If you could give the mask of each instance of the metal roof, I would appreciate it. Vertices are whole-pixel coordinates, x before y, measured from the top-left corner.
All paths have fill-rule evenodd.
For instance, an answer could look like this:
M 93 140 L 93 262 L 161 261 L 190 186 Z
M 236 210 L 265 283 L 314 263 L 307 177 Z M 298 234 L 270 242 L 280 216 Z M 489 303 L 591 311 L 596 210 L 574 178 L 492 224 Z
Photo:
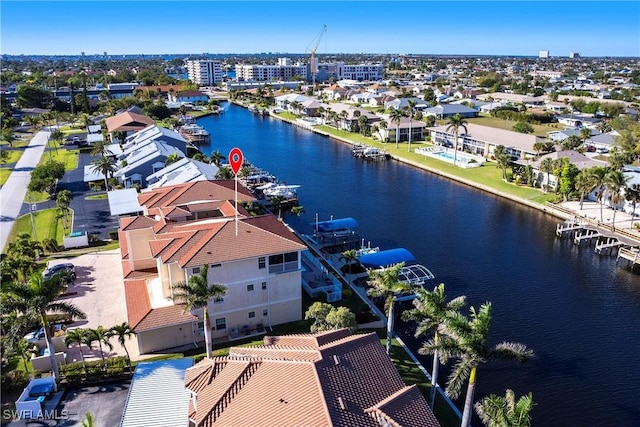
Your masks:
M 184 386 L 185 371 L 192 366 L 194 362 L 192 358 L 184 358 L 180 359 L 151 362 L 142 362 L 137 364 L 120 424 L 121 427 L 137 427 L 141 426 L 172 427 L 186 425 L 188 416 L 190 393 Z
M 109 206 L 111 215 L 115 216 L 120 215 L 142 212 L 143 210 L 139 203 L 137 189 L 132 188 L 128 189 L 124 189 L 111 191 L 107 192 Z
M 406 249 L 402 248 L 397 248 L 368 254 L 361 255 L 358 259 L 362 266 L 366 268 L 380 268 L 404 262 L 414 261 L 415 259 L 414 255 Z
M 356 220 L 352 218 L 342 218 L 328 221 L 324 221 L 316 223 L 316 228 L 318 232 L 329 232 L 348 229 L 357 228 L 358 224 Z

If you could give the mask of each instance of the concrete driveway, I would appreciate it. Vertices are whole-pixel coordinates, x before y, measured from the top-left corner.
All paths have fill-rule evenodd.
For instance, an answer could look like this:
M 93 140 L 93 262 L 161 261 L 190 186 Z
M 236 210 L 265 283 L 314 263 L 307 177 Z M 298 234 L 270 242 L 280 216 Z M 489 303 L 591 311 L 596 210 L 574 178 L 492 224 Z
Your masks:
M 75 321 L 67 327 L 72 328 L 95 328 L 102 325 L 105 329 L 127 321 L 126 305 L 122 275 L 120 250 L 95 252 L 72 258 L 67 258 L 50 261 L 49 265 L 67 262 L 74 263 L 77 276 L 75 282 L 69 285 L 66 296 L 62 297 L 63 301 L 74 304 L 87 315 L 87 319 Z M 105 356 L 127 355 L 115 338 L 110 341 L 113 345 L 113 352 L 105 348 Z M 92 351 L 83 346 L 83 353 L 87 360 L 100 358 L 97 342 Z M 67 358 L 69 362 L 81 360 L 78 348 L 75 344 L 69 349 Z M 136 337 L 132 337 L 127 342 L 127 346 L 132 358 L 138 354 Z

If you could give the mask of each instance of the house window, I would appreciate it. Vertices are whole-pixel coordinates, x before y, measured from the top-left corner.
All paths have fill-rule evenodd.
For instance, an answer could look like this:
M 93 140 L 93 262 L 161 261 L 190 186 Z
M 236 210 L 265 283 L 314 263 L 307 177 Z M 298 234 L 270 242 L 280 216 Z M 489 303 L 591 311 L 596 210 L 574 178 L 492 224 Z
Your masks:
M 215 319 L 215 329 L 218 330 L 222 330 L 226 329 L 226 318 L 222 317 L 224 318 L 219 318 Z
M 247 284 L 247 291 L 250 292 L 254 290 L 254 286 L 253 284 L 249 284 L 248 286 Z
M 261 285 L 262 290 L 266 290 L 267 288 L 267 282 L 262 282 Z
M 253 311 L 251 312 L 249 312 L 248 315 L 249 318 L 255 318 L 255 312 Z
M 298 269 L 298 252 L 292 252 L 288 253 L 269 256 L 269 273 L 279 273 L 283 272 L 294 271 Z
M 263 269 L 266 268 L 266 259 L 265 257 L 261 257 L 258 259 L 259 269 Z
M 218 268 L 222 266 L 222 264 L 218 263 L 216 264 L 212 264 L 211 263 L 210 268 Z
M 192 274 L 199 274 L 200 272 L 200 267 L 196 267 L 192 269 Z
M 268 309 L 263 309 L 263 316 L 265 316 L 265 318 L 268 314 Z

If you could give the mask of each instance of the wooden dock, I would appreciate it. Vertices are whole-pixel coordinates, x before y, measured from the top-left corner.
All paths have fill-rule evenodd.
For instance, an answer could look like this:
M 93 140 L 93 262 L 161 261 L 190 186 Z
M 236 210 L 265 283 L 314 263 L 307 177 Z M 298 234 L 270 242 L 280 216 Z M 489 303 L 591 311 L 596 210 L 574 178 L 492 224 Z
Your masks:
M 557 224 L 556 229 L 556 236 L 562 237 L 565 232 L 569 232 L 570 233 L 578 230 L 582 230 L 587 224 L 586 222 L 578 222 L 570 220 L 566 220 L 565 222 Z
M 595 247 L 595 253 L 600 254 L 604 251 L 608 251 L 609 254 L 614 249 L 625 245 L 625 243 L 621 241 L 616 237 L 612 236 L 602 236 L 597 239 Z
M 640 250 L 636 247 L 620 247 L 618 251 L 618 255 L 616 259 L 616 264 L 622 259 L 626 261 L 629 266 L 630 264 L 632 271 L 636 264 L 640 263 Z
M 577 231 L 574 237 L 574 244 L 580 245 L 584 239 L 590 243 L 591 239 L 603 237 L 604 236 L 598 229 L 592 228 L 583 227 L 581 230 Z

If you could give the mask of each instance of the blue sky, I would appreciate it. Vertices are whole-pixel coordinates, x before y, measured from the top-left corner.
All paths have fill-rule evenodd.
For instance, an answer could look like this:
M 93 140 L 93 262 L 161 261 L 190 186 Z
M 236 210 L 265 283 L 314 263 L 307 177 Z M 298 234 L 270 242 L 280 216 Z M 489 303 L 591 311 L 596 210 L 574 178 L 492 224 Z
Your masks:
M 318 47 L 317 53 L 452 54 L 514 55 L 537 56 L 539 50 L 549 50 L 552 56 L 567 56 L 572 50 L 586 56 L 640 56 L 640 2 L 580 1 L 559 2 L 545 1 L 530 2 L 522 1 L 406 1 L 282 1 L 158 1 L 74 1 L 70 2 L 1 0 L 0 5 L 0 54 L 100 54 L 105 51 L 109 54 L 214 53 L 252 53 L 265 52 L 302 53 L 313 44 L 325 23 L 328 29 Z

